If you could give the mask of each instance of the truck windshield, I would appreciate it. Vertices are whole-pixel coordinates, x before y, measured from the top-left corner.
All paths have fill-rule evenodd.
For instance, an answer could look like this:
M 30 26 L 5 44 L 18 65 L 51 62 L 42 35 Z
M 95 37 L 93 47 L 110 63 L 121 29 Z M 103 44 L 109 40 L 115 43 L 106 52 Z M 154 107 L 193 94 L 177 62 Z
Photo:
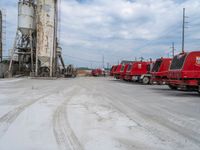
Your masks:
M 145 67 L 147 68 L 147 72 L 150 72 L 151 70 L 151 64 L 149 64 Z
M 124 71 L 124 67 L 125 67 L 123 64 L 120 71 Z
M 170 69 L 171 70 L 181 69 L 183 66 L 185 59 L 187 55 L 185 54 L 181 54 L 183 55 L 178 55 L 174 57 L 171 64 Z
M 130 71 L 132 68 L 132 64 L 129 64 L 127 71 Z
M 163 60 L 157 60 L 153 67 L 152 72 L 158 72 L 159 69 L 161 65 L 162 61 Z

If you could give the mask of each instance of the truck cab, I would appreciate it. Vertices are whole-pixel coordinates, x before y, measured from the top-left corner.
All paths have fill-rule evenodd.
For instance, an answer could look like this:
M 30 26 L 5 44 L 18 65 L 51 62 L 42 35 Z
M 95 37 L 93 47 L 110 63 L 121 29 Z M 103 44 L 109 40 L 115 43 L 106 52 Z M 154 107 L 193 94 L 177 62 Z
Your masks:
M 122 67 L 122 64 L 119 64 L 113 74 L 115 75 L 113 76 L 117 79 L 120 79 L 120 71 Z
M 123 80 L 125 79 L 126 72 L 128 68 L 129 64 L 123 64 L 120 71 L 120 79 Z
M 141 81 L 141 77 L 144 75 L 149 73 L 150 71 L 150 64 L 151 64 L 150 62 L 146 62 L 138 61 L 139 62 L 135 62 L 131 64 L 130 63 L 126 72 L 125 79 L 126 80 L 138 82 Z
M 98 77 L 99 76 L 103 76 L 103 70 L 98 68 L 97 69 L 93 69 L 91 72 L 91 75 L 94 76 Z
M 170 58 L 160 58 L 158 59 L 157 59 L 151 71 L 151 83 L 156 84 L 166 84 L 168 78 L 167 77 L 169 69 L 172 59 Z
M 198 90 L 196 91 L 200 92 L 200 51 L 191 51 L 193 52 L 189 52 L 181 53 L 175 56 L 172 61 L 168 74 L 168 80 L 169 78 L 168 84 L 171 89 L 178 89 L 178 88 L 186 90 Z
M 113 65 L 110 71 L 110 76 L 114 76 L 114 73 L 117 68 L 117 65 Z

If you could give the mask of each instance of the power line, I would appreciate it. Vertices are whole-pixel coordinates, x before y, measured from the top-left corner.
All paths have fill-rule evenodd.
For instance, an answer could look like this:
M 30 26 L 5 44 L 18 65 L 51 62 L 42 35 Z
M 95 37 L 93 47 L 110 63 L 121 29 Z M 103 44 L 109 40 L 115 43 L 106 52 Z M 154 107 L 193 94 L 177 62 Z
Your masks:
M 172 29 L 176 29 L 179 25 L 176 26 L 172 28 L 169 28 L 164 31 L 162 35 L 157 38 L 152 40 L 145 43 L 141 46 L 138 48 L 137 49 L 137 50 L 140 49 L 144 48 L 149 45 L 153 44 L 153 42 L 158 41 L 164 38 L 166 38 L 167 34 L 174 33 L 174 30 Z
M 102 61 L 93 60 L 83 59 L 85 58 L 76 57 L 64 54 L 62 55 L 69 57 L 73 59 L 79 60 L 87 62 L 91 62 L 90 63 L 92 62 L 97 63 L 102 63 Z

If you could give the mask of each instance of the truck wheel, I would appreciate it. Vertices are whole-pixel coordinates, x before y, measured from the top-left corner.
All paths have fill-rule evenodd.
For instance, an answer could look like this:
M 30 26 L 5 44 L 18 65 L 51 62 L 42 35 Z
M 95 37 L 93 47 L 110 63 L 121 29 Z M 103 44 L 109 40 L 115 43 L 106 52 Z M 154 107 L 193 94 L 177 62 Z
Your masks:
M 149 84 L 150 82 L 150 81 L 149 77 L 144 77 L 142 81 L 144 85 L 145 84 Z
M 172 85 L 168 85 L 170 89 L 175 90 L 177 90 L 177 87 Z

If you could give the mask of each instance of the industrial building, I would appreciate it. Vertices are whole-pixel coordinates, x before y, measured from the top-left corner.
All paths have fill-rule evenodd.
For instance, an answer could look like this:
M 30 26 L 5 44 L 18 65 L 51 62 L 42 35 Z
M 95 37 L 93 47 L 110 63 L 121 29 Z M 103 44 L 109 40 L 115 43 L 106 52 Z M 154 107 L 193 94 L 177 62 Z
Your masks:
M 61 69 L 65 70 L 65 68 L 61 53 L 61 49 L 58 42 L 57 30 L 58 28 L 58 2 L 55 0 L 19 0 L 18 5 L 18 27 L 16 33 L 15 41 L 13 47 L 12 54 L 9 67 L 7 74 L 10 78 L 13 75 L 18 74 L 29 75 L 35 77 L 54 77 L 58 76 L 62 72 Z M 18 64 L 18 68 L 16 72 L 12 72 L 14 64 Z M 63 67 L 59 69 L 59 61 Z

